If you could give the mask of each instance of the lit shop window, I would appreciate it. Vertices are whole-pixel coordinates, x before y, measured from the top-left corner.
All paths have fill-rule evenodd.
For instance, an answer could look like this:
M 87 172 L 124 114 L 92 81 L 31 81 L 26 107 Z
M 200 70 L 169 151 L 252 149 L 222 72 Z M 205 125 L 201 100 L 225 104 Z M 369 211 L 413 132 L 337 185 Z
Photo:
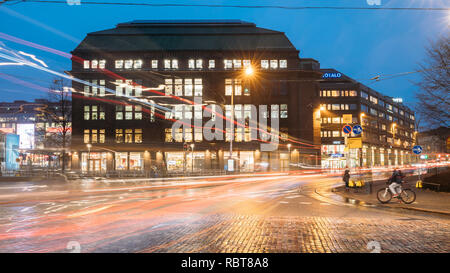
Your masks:
M 188 68 L 191 69 L 199 69 L 203 68 L 203 63 L 202 59 L 196 59 L 198 60 L 191 59 L 189 60 L 188 61 Z
M 209 60 L 208 67 L 210 69 L 214 69 L 215 67 L 215 60 Z
M 287 60 L 279 60 L 279 67 L 282 69 L 287 68 Z
M 268 69 L 269 67 L 269 61 L 267 60 L 261 60 L 261 68 L 264 69 Z
M 164 62 L 164 69 L 178 69 L 178 60 L 176 59 L 171 59 L 173 60 L 168 59 L 165 59 Z
M 239 79 L 225 79 L 225 95 L 227 96 L 231 96 L 234 91 L 234 95 L 238 96 L 242 95 L 242 81 Z
M 171 142 L 173 141 L 172 134 L 172 129 L 170 128 L 166 128 L 165 131 L 165 142 Z
M 105 96 L 105 80 L 89 80 L 91 81 L 86 81 L 91 83 L 91 85 L 84 85 L 84 95 L 87 96 Z
M 85 129 L 84 132 L 84 143 L 104 143 L 105 141 L 105 129 Z
M 104 69 L 106 64 L 106 60 L 102 59 L 103 60 L 94 60 L 88 61 L 90 60 L 84 60 L 83 63 L 83 68 L 86 69 Z
M 157 69 L 158 67 L 158 60 L 152 60 L 151 63 L 151 68 L 153 69 Z
M 84 120 L 105 120 L 105 115 L 104 106 L 100 105 L 101 106 L 95 105 L 85 105 L 84 108 Z

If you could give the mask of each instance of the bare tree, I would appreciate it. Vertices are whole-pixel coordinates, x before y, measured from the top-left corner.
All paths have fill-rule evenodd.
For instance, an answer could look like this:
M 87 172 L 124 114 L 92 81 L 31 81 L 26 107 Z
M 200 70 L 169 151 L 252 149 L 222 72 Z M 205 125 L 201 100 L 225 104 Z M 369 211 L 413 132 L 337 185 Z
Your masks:
M 71 138 L 71 126 L 72 110 L 71 93 L 70 82 L 62 78 L 58 78 L 53 80 L 52 84 L 50 85 L 48 99 L 49 103 L 43 112 L 43 118 L 47 124 L 51 124 L 50 126 L 51 130 L 49 132 L 49 128 L 46 128 L 46 134 L 44 142 L 45 147 L 60 148 L 62 153 L 62 172 L 64 172 L 66 167 L 68 147 L 70 146 Z
M 446 127 L 450 126 L 450 69 L 450 37 L 448 33 L 435 42 L 432 42 L 426 50 L 426 60 L 420 64 L 420 68 L 422 77 L 421 81 L 416 84 L 421 88 L 415 94 L 418 101 L 418 107 L 416 107 L 417 112 L 421 115 L 426 126 L 430 128 L 442 126 Z

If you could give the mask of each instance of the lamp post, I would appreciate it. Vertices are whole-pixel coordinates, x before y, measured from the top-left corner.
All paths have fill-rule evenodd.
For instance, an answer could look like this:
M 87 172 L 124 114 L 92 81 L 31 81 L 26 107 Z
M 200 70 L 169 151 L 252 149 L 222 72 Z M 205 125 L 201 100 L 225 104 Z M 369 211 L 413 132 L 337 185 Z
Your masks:
M 194 148 L 195 144 L 192 144 L 190 145 L 192 154 L 191 157 L 191 173 L 193 173 L 194 165 Z
M 287 144 L 288 152 L 289 159 L 288 162 L 288 171 L 290 171 L 290 166 L 291 158 L 290 147 L 291 149 L 291 144 Z
M 233 148 L 234 130 L 234 89 L 233 87 L 231 94 L 231 117 L 230 136 L 229 156 L 229 158 L 228 165 L 229 166 L 230 161 L 232 159 Z M 254 71 L 251 65 L 250 65 L 244 69 L 244 77 L 249 77 L 253 75 L 254 73 Z M 229 167 L 228 166 L 228 172 L 229 171 Z
M 90 152 L 92 145 L 90 144 L 85 145 L 87 146 L 88 150 L 88 157 L 87 161 L 88 167 L 88 173 L 90 170 Z
M 363 165 L 363 155 L 362 148 L 363 147 L 359 148 L 360 160 L 360 166 L 362 169 Z M 361 113 L 360 116 L 361 129 L 362 127 L 363 129 L 363 118 L 365 115 L 365 113 Z M 361 143 L 362 145 L 363 133 L 362 131 L 360 136 L 361 138 Z

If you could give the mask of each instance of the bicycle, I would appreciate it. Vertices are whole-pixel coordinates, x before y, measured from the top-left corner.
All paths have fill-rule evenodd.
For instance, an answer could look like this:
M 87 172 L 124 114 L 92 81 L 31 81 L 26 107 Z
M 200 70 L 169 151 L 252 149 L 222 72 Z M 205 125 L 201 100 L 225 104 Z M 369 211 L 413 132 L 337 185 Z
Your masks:
M 400 186 L 402 190 L 400 194 L 395 198 L 397 198 L 406 204 L 410 204 L 414 202 L 416 198 L 416 193 L 410 189 L 408 188 L 406 189 L 402 187 L 404 186 Z M 377 199 L 378 199 L 380 203 L 386 204 L 387 203 L 391 200 L 393 196 L 391 190 L 387 187 L 379 190 L 378 189 L 377 195 Z M 403 180 L 402 184 L 407 184 Z M 389 184 L 388 182 L 385 184 Z

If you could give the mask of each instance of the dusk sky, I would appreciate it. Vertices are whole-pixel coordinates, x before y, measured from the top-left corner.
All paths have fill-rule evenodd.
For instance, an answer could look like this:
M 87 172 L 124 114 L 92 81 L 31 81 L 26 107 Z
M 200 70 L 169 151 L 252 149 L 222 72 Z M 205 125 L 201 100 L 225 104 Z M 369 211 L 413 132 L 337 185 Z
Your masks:
M 133 20 L 182 19 L 238 19 L 255 23 L 259 27 L 285 32 L 290 40 L 300 51 L 300 57 L 319 59 L 322 68 L 334 68 L 386 95 L 403 98 L 406 103 L 415 101 L 413 93 L 417 89 L 412 82 L 419 80 L 418 73 L 377 82 L 368 80 L 377 75 L 388 75 L 418 70 L 418 63 L 424 59 L 425 46 L 449 30 L 450 22 L 450 15 L 448 11 L 374 10 L 305 10 L 237 8 L 187 7 L 157 7 L 102 5 L 86 5 L 81 0 L 81 5 L 30 3 L 4 4 L 0 6 L 0 33 L 9 35 L 68 53 L 90 32 L 113 28 L 116 24 Z M 54 76 L 46 72 L 22 66 L 11 66 L 1 65 L 0 70 L 0 101 L 10 101 L 19 99 L 28 100 L 48 97 L 44 91 L 14 83 L 5 79 L 11 76 L 42 87 L 47 88 Z M 151 3 L 217 4 L 305 6 L 338 6 L 369 7 L 367 0 L 279 1 L 218 1 L 151 1 Z M 10 50 L 19 50 L 33 55 L 42 60 L 53 70 L 60 72 L 70 69 L 70 60 L 66 58 L 0 38 L 0 47 L 4 45 Z M 438 0 L 381 0 L 382 7 L 450 7 L 450 1 Z M 0 63 L 8 61 L 0 57 Z M 113 0 L 111 2 L 127 2 Z M 134 0 L 132 2 L 146 2 Z

